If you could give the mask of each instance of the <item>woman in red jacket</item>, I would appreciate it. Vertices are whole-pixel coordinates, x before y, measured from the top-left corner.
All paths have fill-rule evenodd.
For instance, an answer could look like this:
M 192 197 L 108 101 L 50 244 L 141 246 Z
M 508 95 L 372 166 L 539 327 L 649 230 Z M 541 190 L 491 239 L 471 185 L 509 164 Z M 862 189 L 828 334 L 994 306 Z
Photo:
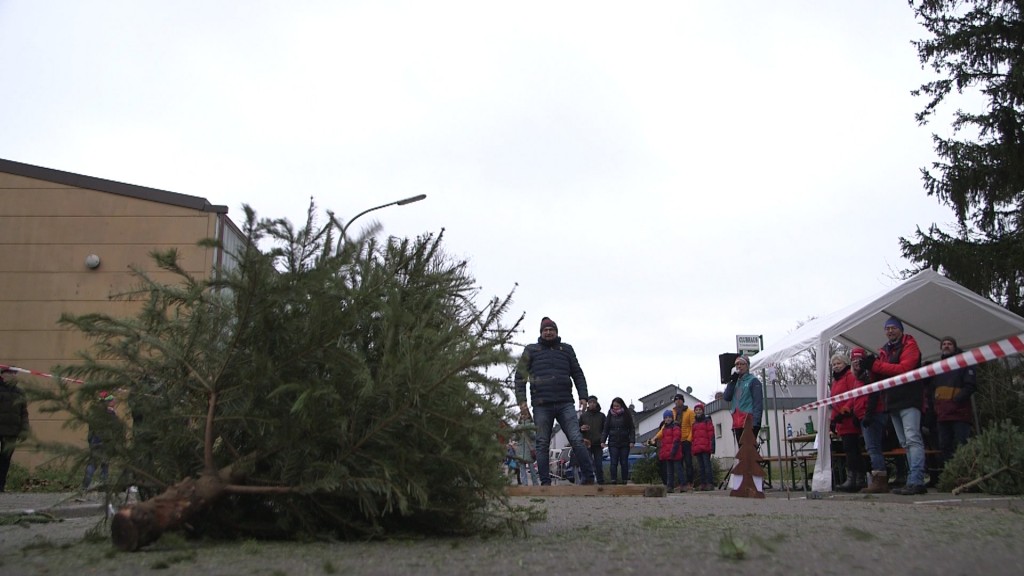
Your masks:
M 847 479 L 836 489 L 845 492 L 856 492 L 866 486 L 866 470 L 861 451 L 861 430 L 859 422 L 866 414 L 866 396 L 862 396 L 833 404 L 831 419 L 834 432 L 840 436 L 847 463 Z M 830 394 L 834 396 L 861 386 L 850 369 L 850 362 L 844 354 L 834 354 L 831 359 L 831 363 L 833 381 Z

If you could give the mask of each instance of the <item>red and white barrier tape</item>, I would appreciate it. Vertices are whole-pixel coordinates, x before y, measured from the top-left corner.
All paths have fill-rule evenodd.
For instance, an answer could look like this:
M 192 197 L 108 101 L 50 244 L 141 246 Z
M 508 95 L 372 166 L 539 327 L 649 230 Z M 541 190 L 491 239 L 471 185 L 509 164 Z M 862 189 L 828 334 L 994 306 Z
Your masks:
M 54 378 L 53 374 L 46 373 L 33 370 L 25 369 L 13 366 L 0 364 L 0 370 L 10 370 L 18 373 L 22 373 L 45 378 Z M 62 377 L 61 380 L 79 384 L 84 384 L 84 381 L 76 379 Z
M 1024 353 L 1024 333 L 970 350 L 908 372 L 827 398 L 815 401 L 787 411 L 786 414 L 809 410 L 880 391 L 925 378 L 983 363 L 999 358 Z

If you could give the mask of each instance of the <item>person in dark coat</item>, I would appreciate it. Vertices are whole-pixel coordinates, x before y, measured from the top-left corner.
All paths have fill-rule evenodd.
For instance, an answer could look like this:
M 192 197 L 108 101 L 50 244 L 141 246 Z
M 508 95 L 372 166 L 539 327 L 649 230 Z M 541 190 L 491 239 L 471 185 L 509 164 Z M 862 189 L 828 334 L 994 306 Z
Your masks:
M 587 407 L 580 417 L 580 427 L 594 467 L 597 483 L 603 485 L 605 481 L 603 471 L 603 435 L 606 418 L 605 414 L 601 412 L 601 407 L 596 396 L 591 395 L 588 399 Z
M 603 434 L 603 441 L 608 446 L 610 461 L 610 483 L 626 484 L 630 477 L 629 462 L 629 455 L 636 440 L 635 427 L 630 410 L 626 406 L 621 397 L 615 397 L 612 402 L 610 409 L 606 416 Z
M 101 391 L 96 401 L 91 408 L 93 414 L 90 419 L 90 425 L 87 437 L 90 454 L 82 484 L 82 492 L 90 488 L 94 475 L 98 466 L 102 485 L 108 482 L 110 453 L 118 435 L 124 435 L 122 424 L 116 412 L 116 398 L 111 392 Z
M 515 394 L 521 413 L 530 413 L 530 406 L 527 402 L 527 381 L 529 381 L 530 398 L 533 409 L 533 419 L 537 427 L 536 438 L 537 462 L 541 485 L 546 486 L 551 484 L 549 453 L 551 436 L 555 420 L 567 436 L 580 469 L 583 484 L 593 484 L 595 480 L 592 461 L 585 446 L 573 400 L 573 385 L 579 394 L 581 410 L 585 409 L 588 396 L 586 379 L 573 348 L 559 337 L 557 324 L 547 317 L 541 320 L 540 335 L 537 342 L 526 346 L 515 371 Z
M 942 466 L 948 461 L 959 447 L 967 443 L 973 427 L 973 413 L 971 399 L 976 389 L 976 372 L 973 365 L 932 377 L 930 384 L 931 396 L 937 423 L 939 448 L 942 453 Z M 942 360 L 962 353 L 954 338 L 947 336 L 939 343 Z
M 5 366 L 0 372 L 0 492 L 4 492 L 6 488 L 6 482 L 16 443 L 27 438 L 29 429 L 29 421 L 26 398 L 22 390 L 13 383 L 4 379 L 3 374 L 12 374 L 16 371 Z

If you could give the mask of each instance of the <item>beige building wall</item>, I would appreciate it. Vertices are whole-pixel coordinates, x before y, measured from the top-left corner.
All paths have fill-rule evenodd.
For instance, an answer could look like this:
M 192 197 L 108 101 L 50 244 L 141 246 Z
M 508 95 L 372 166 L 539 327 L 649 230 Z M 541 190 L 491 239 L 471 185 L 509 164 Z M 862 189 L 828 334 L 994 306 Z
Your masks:
M 227 208 L 211 205 L 203 199 L 14 163 L 0 160 L 0 364 L 49 373 L 56 366 L 77 363 L 77 352 L 89 346 L 84 337 L 57 324 L 62 313 L 78 314 L 97 312 L 120 316 L 133 315 L 136 304 L 110 298 L 134 286 L 129 266 L 148 271 L 154 279 L 172 281 L 173 275 L 157 271 L 149 255 L 154 250 L 178 249 L 184 269 L 198 277 L 207 277 L 224 258 L 220 250 L 196 246 L 199 239 L 227 237 L 236 246 L 242 236 L 226 216 Z M 44 414 L 30 404 L 31 433 L 40 440 L 85 443 L 85 430 L 64 430 L 65 417 L 61 414 Z M 44 462 L 49 456 L 21 446 L 15 452 L 15 462 L 32 467 Z M 19 373 L 12 378 L 45 384 L 45 379 Z M 86 265 L 87 256 L 98 256 L 101 264 L 93 269 Z

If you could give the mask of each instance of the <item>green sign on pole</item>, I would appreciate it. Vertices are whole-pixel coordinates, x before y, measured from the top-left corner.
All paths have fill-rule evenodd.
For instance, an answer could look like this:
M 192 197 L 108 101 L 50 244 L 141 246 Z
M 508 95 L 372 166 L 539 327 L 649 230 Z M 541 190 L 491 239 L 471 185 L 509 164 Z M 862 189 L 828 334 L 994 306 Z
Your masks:
M 736 343 L 737 353 L 748 356 L 752 356 L 760 352 L 762 348 L 760 335 L 736 335 Z

